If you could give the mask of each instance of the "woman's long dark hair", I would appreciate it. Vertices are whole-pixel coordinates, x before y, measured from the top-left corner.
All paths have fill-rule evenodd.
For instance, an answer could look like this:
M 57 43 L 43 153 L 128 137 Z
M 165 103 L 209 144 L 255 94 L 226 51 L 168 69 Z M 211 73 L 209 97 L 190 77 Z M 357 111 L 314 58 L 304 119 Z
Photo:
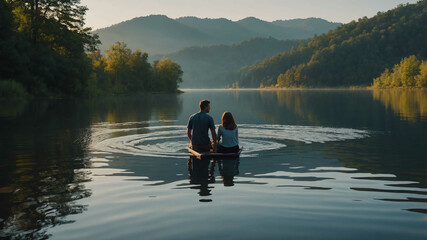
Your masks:
M 224 112 L 221 119 L 222 121 L 221 126 L 222 126 L 226 129 L 231 130 L 235 129 L 237 126 L 231 113 L 229 112 Z

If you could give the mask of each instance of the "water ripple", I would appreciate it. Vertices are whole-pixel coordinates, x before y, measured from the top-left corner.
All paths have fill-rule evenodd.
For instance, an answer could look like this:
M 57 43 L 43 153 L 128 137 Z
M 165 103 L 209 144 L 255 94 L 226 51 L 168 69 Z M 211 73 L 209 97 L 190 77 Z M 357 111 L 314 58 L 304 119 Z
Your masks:
M 115 123 L 117 124 L 105 123 L 95 124 L 92 128 L 92 142 L 91 146 L 94 151 L 108 152 L 142 156 L 176 158 L 184 158 L 188 155 L 185 150 L 189 143 L 186 134 L 186 125 L 147 126 L 155 122 L 149 122 Z M 345 128 L 333 128 L 317 126 L 304 126 L 282 125 L 263 124 L 259 125 L 255 124 L 239 124 L 239 135 L 240 145 L 244 147 L 244 157 L 254 157 L 259 153 L 265 151 L 271 151 L 286 147 L 285 141 L 296 141 L 306 143 L 324 143 L 334 141 L 341 141 L 364 138 L 369 136 L 368 131 Z

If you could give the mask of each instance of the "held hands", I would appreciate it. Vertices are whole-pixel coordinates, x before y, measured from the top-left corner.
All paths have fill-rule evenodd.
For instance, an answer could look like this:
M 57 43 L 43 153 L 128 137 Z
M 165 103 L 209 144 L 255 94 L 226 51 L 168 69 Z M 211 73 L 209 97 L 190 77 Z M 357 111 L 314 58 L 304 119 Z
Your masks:
M 211 142 L 211 146 L 213 150 L 213 152 L 216 152 L 217 148 L 217 141 L 213 140 Z

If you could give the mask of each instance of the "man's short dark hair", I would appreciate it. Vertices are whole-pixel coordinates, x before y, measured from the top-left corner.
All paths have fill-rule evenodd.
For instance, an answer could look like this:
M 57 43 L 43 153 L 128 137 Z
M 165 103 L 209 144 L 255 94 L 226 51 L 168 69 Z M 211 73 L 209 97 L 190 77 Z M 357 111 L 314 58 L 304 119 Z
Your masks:
M 210 103 L 210 101 L 206 100 L 202 100 L 201 102 L 200 100 L 199 106 L 200 110 L 204 110 Z

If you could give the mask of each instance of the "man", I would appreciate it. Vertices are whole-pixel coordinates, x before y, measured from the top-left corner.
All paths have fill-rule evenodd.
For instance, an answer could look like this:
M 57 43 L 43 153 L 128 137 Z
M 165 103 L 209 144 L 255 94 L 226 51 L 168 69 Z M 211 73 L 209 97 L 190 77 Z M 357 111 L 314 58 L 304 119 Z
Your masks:
M 210 129 L 213 141 L 213 143 L 216 143 L 217 139 L 214 122 L 212 117 L 208 114 L 210 111 L 210 101 L 206 100 L 202 100 L 199 104 L 200 112 L 194 114 L 190 116 L 187 127 L 187 135 L 190 140 L 190 145 L 193 150 L 200 152 L 210 152 L 211 144 L 208 133 L 209 129 Z

